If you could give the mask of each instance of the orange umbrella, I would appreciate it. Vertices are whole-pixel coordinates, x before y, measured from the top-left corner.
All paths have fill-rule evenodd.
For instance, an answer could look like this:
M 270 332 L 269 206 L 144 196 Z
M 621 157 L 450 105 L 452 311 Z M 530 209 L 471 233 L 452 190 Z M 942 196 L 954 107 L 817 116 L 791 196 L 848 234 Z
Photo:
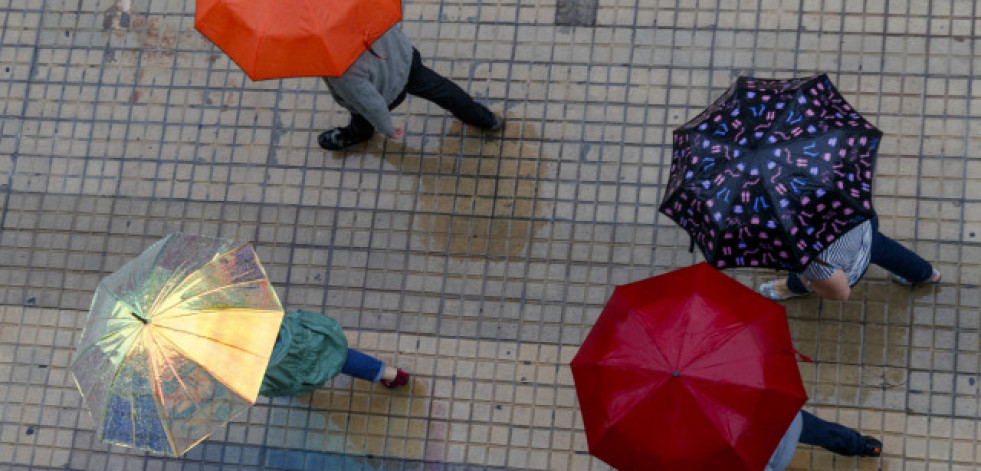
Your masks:
M 195 28 L 225 52 L 254 80 L 304 76 L 340 76 L 380 36 L 401 19 L 401 0 L 197 0 Z

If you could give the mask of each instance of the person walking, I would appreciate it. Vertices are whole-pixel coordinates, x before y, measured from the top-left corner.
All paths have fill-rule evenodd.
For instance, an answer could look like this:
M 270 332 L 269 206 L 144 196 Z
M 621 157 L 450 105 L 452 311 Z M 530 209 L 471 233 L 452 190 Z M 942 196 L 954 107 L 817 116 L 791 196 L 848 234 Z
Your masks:
M 878 229 L 878 216 L 871 218 L 844 234 L 830 245 L 805 267 L 802 273 L 790 273 L 788 277 L 767 282 L 760 285 L 758 291 L 767 298 L 777 301 L 813 293 L 830 300 L 848 300 L 851 289 L 864 275 L 870 262 L 889 271 L 892 281 L 905 285 L 925 283 L 939 284 L 942 276 L 929 262 L 892 239 L 882 234 Z
M 882 446 L 881 441 L 868 435 L 862 435 L 854 430 L 837 423 L 826 421 L 801 409 L 779 443 L 764 471 L 782 471 L 790 464 L 797 447 L 797 443 L 802 443 L 822 447 L 830 451 L 843 456 L 876 457 L 881 456 Z
M 328 380 L 341 373 L 357 378 L 381 384 L 390 389 L 403 386 L 409 382 L 409 375 L 401 369 L 387 365 L 378 359 L 354 349 L 348 348 L 347 341 L 339 325 L 334 319 L 317 312 L 298 310 L 285 314 L 272 354 L 260 387 L 259 394 L 268 397 L 301 395 L 319 388 Z
M 464 123 L 491 131 L 500 131 L 504 126 L 504 119 L 476 101 L 456 84 L 422 64 L 421 55 L 397 25 L 393 27 L 381 36 L 339 77 L 323 77 L 334 99 L 351 113 L 350 123 L 344 127 L 335 127 L 318 135 L 318 145 L 327 150 L 339 150 L 369 140 L 376 130 L 388 138 L 401 139 L 404 133 L 403 127 L 394 125 L 390 111 L 402 103 L 407 93 L 424 98 L 449 111 Z

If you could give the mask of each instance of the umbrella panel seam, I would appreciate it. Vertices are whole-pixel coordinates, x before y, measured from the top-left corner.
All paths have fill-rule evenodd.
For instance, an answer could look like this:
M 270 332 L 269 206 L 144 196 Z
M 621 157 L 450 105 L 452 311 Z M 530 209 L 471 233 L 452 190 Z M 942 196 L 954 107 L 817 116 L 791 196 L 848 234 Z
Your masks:
M 179 291 L 184 285 L 188 283 L 192 276 L 223 259 L 236 253 L 243 248 L 251 244 L 243 244 L 225 252 L 217 254 L 207 262 L 187 273 L 173 288 L 169 289 L 166 293 L 160 292 L 151 304 L 148 310 L 154 312 L 165 311 L 183 303 L 187 299 L 192 299 L 198 295 L 193 296 L 190 298 L 182 299 L 172 305 L 168 305 L 160 308 L 157 304 L 169 298 L 175 292 Z M 267 280 L 265 271 L 261 267 L 257 265 L 260 274 Z M 203 295 L 223 288 L 220 287 L 213 290 L 209 290 L 203 293 L 197 293 Z
M 152 360 L 153 356 L 148 354 L 148 357 L 151 369 L 157 377 L 153 383 L 153 388 L 155 393 L 154 400 L 159 402 L 158 414 L 162 415 L 162 420 L 161 424 L 169 443 L 175 454 L 179 454 L 177 447 L 176 440 L 172 435 L 171 428 L 162 425 L 169 422 L 163 419 L 169 419 L 163 399 L 163 392 L 160 388 L 160 373 L 155 362 Z M 168 367 L 182 387 L 186 390 L 186 386 L 174 368 L 172 363 L 168 357 L 163 357 Z M 152 333 L 146 334 L 157 349 L 159 349 L 157 339 Z M 199 400 L 197 397 L 192 399 Z
M 199 315 L 199 312 L 191 312 L 186 314 L 167 316 L 165 313 L 170 310 L 178 307 L 192 300 L 205 296 L 223 291 L 229 288 L 243 287 L 252 284 L 268 284 L 268 279 L 264 278 L 258 279 L 226 284 L 194 295 L 189 297 L 180 299 L 169 305 L 163 308 L 152 310 L 156 315 L 151 319 L 167 320 Z M 269 309 L 268 310 L 273 311 L 276 309 Z

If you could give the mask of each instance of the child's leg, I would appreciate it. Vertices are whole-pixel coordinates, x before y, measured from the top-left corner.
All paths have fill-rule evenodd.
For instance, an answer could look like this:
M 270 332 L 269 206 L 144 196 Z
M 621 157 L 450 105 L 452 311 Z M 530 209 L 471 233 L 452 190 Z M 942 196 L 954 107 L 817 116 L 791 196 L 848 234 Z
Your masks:
M 378 359 L 354 349 L 349 348 L 347 358 L 341 370 L 344 374 L 357 378 L 375 382 L 381 380 L 386 369 L 384 363 Z

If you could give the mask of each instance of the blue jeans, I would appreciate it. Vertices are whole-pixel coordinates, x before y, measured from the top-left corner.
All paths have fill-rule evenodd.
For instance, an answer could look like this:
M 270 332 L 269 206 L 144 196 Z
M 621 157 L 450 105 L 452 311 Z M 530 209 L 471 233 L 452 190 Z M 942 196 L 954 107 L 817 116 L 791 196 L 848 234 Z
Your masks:
M 913 283 L 919 283 L 927 280 L 932 276 L 933 268 L 930 263 L 892 239 L 879 232 L 878 219 L 876 215 L 872 220 L 873 239 L 871 246 L 871 262 Z M 793 272 L 788 275 L 787 285 L 790 291 L 799 294 L 805 294 L 811 292 L 802 283 L 798 274 Z
M 836 423 L 823 420 L 805 411 L 802 411 L 803 425 L 799 442 L 824 448 L 837 454 L 848 456 L 859 455 L 864 449 L 866 442 L 865 438 L 859 432 Z
M 349 376 L 374 382 L 378 382 L 381 378 L 385 369 L 384 363 L 378 359 L 354 349 L 349 348 L 347 357 L 343 366 L 341 372 Z

